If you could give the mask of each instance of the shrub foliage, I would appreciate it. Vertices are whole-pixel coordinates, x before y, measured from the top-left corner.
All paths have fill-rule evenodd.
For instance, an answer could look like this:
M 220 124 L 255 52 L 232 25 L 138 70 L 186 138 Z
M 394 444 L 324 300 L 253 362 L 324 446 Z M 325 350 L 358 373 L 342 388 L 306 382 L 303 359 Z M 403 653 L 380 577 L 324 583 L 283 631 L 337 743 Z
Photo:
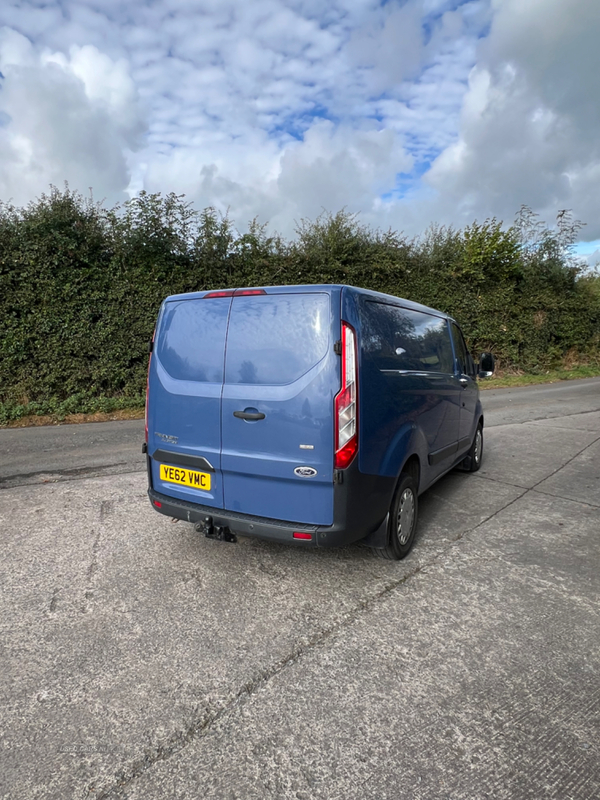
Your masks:
M 148 344 L 160 302 L 169 294 L 212 288 L 310 283 L 348 283 L 412 299 L 450 313 L 461 323 L 473 352 L 491 349 L 503 366 L 535 371 L 556 366 L 567 352 L 590 356 L 600 350 L 600 293 L 597 279 L 585 274 L 572 249 L 581 225 L 567 212 L 559 212 L 556 228 L 548 229 L 524 206 L 509 229 L 493 218 L 460 230 L 432 225 L 421 237 L 411 240 L 396 232 L 371 229 L 345 211 L 299 222 L 295 240 L 286 241 L 255 221 L 240 235 L 230 220 L 210 208 L 198 212 L 181 196 L 142 193 L 119 208 L 107 209 L 67 188 L 52 190 L 23 209 L 0 203 L 0 422 L 28 411 L 91 410 L 139 404 L 144 392 Z

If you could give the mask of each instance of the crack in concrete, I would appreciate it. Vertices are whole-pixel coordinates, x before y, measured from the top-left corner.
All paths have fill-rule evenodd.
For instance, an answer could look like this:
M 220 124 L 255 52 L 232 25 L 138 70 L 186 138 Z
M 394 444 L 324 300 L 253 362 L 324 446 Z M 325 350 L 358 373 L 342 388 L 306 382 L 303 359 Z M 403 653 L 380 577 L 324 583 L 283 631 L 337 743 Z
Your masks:
M 102 533 L 102 529 L 105 519 L 113 511 L 113 501 L 109 500 L 104 500 L 100 502 L 99 519 L 99 526 L 92 547 L 91 559 L 86 573 L 87 577 L 87 586 L 84 595 L 84 600 L 81 611 L 85 614 L 89 609 L 89 601 L 93 599 L 94 595 L 93 584 L 93 579 L 99 568 L 99 563 L 100 541 Z
M 497 483 L 501 485 L 508 486 L 519 489 L 527 490 L 529 487 L 499 479 L 494 477 L 490 477 L 484 474 L 479 473 L 474 473 L 474 477 L 494 483 Z
M 524 497 L 530 492 L 536 491 L 536 487 L 556 474 L 567 466 L 575 459 L 600 440 L 600 436 L 599 436 L 583 448 L 562 465 L 543 478 L 531 487 L 526 489 L 518 496 L 484 520 L 468 531 L 466 531 L 453 541 L 457 541 L 475 530 L 495 517 L 501 512 L 513 505 L 516 502 Z M 494 479 L 486 478 L 492 482 L 496 482 Z M 547 496 L 553 496 L 548 493 L 544 493 Z M 502 483 L 501 481 L 497 481 L 498 483 Z M 541 492 L 537 491 L 537 493 L 543 493 Z
M 539 481 L 531 487 L 530 487 L 529 491 L 533 490 L 542 483 L 555 475 L 567 466 L 574 460 L 595 444 L 600 441 L 600 435 L 591 442 L 585 446 L 563 464 L 559 467 L 554 470 Z
M 564 431 L 568 431 L 572 432 L 577 431 L 585 433 L 586 432 L 594 432 L 593 429 L 588 428 L 584 427 L 568 426 L 564 425 L 553 425 L 549 428 Z M 538 425 L 546 420 L 541 421 L 537 420 L 531 423 Z
M 538 494 L 559 499 L 564 500 L 578 504 L 596 510 L 600 509 L 600 502 L 596 503 L 586 502 L 582 500 L 560 494 L 554 493 L 554 494 L 548 491 L 545 491 L 538 488 L 532 488 L 531 490 Z
M 56 610 L 58 603 L 59 588 L 55 588 L 53 592 L 49 606 L 49 610 L 50 612 L 54 612 Z
M 474 532 L 480 527 L 496 517 L 497 515 L 511 506 L 527 494 L 530 489 L 525 489 L 522 493 L 491 514 L 486 518 L 469 529 L 466 530 L 452 540 L 453 544 L 461 540 L 470 534 Z
M 528 491 L 533 491 L 542 483 L 552 477 L 569 464 L 589 448 L 600 441 L 600 436 L 584 447 L 560 466 L 532 486 L 528 487 L 495 478 L 490 477 L 484 474 L 476 473 L 477 477 L 491 482 L 516 488 L 522 488 Z M 551 496 L 555 496 L 564 499 L 571 500 L 572 498 L 565 497 L 561 495 L 553 495 L 548 492 L 543 492 L 541 489 L 536 491 Z M 585 505 L 588 505 L 583 501 L 572 500 L 575 502 L 580 502 Z M 590 412 L 581 412 L 585 414 Z M 595 504 L 589 504 L 593 506 Z
M 100 522 L 102 523 L 107 516 L 112 513 L 113 503 L 111 500 L 102 500 L 100 506 Z
M 88 584 L 98 570 L 98 555 L 100 548 L 101 527 L 99 528 L 94 540 L 92 547 L 92 555 L 90 563 L 88 567 L 87 572 Z

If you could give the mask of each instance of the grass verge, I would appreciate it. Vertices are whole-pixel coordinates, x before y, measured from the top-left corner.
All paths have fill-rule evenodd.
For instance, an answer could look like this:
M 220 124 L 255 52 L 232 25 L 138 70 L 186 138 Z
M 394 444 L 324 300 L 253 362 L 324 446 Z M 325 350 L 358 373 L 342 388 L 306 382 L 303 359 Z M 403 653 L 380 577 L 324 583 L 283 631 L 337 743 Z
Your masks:
M 12 401 L 0 403 L 0 427 L 19 427 L 66 423 L 74 423 L 138 418 L 144 415 L 145 394 L 129 397 L 96 397 L 87 393 L 81 393 L 62 400 L 55 398 L 39 402 L 29 402 L 26 397 L 19 403 Z
M 40 426 L 66 424 L 76 424 L 90 422 L 101 422 L 119 420 L 144 419 L 144 407 L 118 410 L 111 412 L 79 413 L 71 414 L 61 417 L 50 415 L 35 415 L 25 416 L 8 422 L 0 427 L 11 428 L 33 427 Z
M 479 382 L 480 389 L 484 390 L 525 386 L 539 384 L 547 384 L 561 381 L 596 377 L 600 376 L 600 365 L 586 365 L 569 368 L 560 368 L 541 373 L 509 374 L 499 374 L 489 379 L 484 379 Z

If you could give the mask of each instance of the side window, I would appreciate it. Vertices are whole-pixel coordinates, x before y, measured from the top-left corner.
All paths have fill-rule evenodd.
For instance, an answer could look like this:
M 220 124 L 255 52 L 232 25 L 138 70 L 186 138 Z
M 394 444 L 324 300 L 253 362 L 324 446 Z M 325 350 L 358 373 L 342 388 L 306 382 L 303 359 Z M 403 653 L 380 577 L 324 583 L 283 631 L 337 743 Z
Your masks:
M 363 354 L 371 359 L 382 372 L 411 371 L 453 373 L 453 356 L 448 326 L 445 319 L 429 314 L 373 301 L 366 301 L 361 310 L 362 335 L 361 340 Z
M 461 373 L 466 375 L 470 375 L 473 373 L 472 364 L 472 360 L 469 355 L 461 332 L 456 323 L 452 322 L 451 325 L 453 338 L 458 366 Z

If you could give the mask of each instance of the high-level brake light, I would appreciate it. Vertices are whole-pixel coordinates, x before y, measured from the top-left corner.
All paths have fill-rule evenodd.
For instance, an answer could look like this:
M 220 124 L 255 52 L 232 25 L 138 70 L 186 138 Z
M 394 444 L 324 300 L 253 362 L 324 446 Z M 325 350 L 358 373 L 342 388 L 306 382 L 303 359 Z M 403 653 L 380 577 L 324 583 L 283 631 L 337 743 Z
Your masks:
M 341 469 L 348 467 L 354 458 L 358 449 L 358 407 L 356 337 L 354 330 L 348 323 L 342 322 L 342 359 L 341 370 L 342 374 L 341 389 L 335 399 L 335 411 L 336 439 L 334 463 L 334 468 Z
M 265 295 L 267 292 L 263 289 L 230 289 L 228 290 L 220 290 L 209 292 L 204 296 L 204 299 L 229 297 L 238 296 L 244 296 Z
M 218 291 L 214 291 L 207 293 L 204 297 L 204 299 L 214 298 L 233 297 L 235 290 L 220 290 Z

